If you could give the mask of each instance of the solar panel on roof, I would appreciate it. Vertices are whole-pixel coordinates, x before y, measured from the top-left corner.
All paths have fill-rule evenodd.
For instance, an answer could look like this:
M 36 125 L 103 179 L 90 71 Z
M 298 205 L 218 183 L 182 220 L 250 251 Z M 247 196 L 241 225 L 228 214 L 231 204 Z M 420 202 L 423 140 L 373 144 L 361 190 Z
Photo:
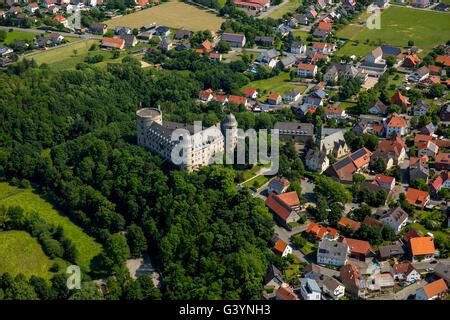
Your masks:
M 334 165 L 335 170 L 339 170 L 344 167 L 348 165 L 351 161 L 352 160 L 348 157 L 345 158 L 338 162 Z
M 365 149 L 361 149 L 355 152 L 355 153 L 351 155 L 351 158 L 354 160 L 359 158 L 365 155 L 366 154 L 366 150 Z

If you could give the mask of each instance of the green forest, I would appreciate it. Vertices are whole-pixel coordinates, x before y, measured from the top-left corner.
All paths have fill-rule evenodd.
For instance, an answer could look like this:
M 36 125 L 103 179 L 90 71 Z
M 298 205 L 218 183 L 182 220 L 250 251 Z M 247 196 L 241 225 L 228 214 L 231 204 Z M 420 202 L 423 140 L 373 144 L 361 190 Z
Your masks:
M 157 156 L 135 145 L 135 113 L 141 103 L 152 106 L 160 105 L 167 118 L 188 122 L 197 119 L 214 122 L 225 116 L 224 111 L 211 104 L 209 113 L 195 103 L 197 92 L 209 84 L 204 68 L 214 69 L 213 64 L 187 68 L 194 76 L 176 72 L 143 70 L 135 60 L 126 58 L 122 64 L 109 65 L 105 70 L 80 64 L 75 71 L 51 71 L 44 65 L 38 69 L 32 61 L 24 61 L 0 74 L 0 175 L 9 182 L 26 184 L 30 182 L 49 201 L 103 245 L 103 251 L 93 259 L 89 274 L 84 273 L 82 290 L 78 293 L 60 292 L 63 274 L 56 274 L 49 285 L 39 280 L 4 274 L 0 281 L 0 299 L 79 299 L 98 298 L 90 279 L 102 277 L 108 278 L 108 299 L 258 299 L 262 288 L 262 279 L 269 262 L 276 258 L 268 247 L 272 237 L 273 219 L 262 201 L 253 197 L 245 190 L 237 192 L 234 169 L 230 167 L 212 166 L 195 173 L 183 172 L 165 163 Z M 40 221 L 36 214 L 24 213 L 18 208 L 4 208 L 0 230 L 26 230 L 38 237 L 46 253 L 72 261 L 76 259 L 77 251 L 57 226 L 45 226 L 44 230 L 33 230 Z M 131 280 L 124 262 L 130 257 L 140 257 L 146 251 L 150 252 L 163 278 L 161 294 L 147 278 Z M 261 127 L 272 127 L 276 117 L 250 117 L 234 106 L 238 120 L 242 119 L 244 126 L 257 124 Z M 226 74 L 222 66 L 211 72 Z M 228 70 L 229 77 L 237 77 L 239 73 Z M 292 115 L 277 115 L 286 119 Z

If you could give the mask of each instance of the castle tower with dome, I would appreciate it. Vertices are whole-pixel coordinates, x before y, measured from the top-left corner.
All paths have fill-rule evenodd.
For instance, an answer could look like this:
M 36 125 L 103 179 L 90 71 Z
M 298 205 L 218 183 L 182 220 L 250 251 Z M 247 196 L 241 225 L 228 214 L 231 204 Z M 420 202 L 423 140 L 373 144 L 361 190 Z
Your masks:
M 186 153 L 179 155 L 183 157 L 183 164 L 176 164 L 189 171 L 196 170 L 203 166 L 210 164 L 215 157 L 223 155 L 226 151 L 235 149 L 238 137 L 237 122 L 234 115 L 230 114 L 219 124 L 206 128 L 195 131 L 194 126 L 170 121 L 163 121 L 162 110 L 155 108 L 142 108 L 136 112 L 137 124 L 137 141 L 138 145 L 158 154 L 164 159 L 174 163 L 172 156 L 173 149 L 182 141 L 183 137 L 179 137 L 173 141 L 174 131 L 178 129 L 183 129 L 189 132 L 188 140 L 184 149 Z M 230 143 L 226 146 L 226 136 L 228 130 L 230 137 Z

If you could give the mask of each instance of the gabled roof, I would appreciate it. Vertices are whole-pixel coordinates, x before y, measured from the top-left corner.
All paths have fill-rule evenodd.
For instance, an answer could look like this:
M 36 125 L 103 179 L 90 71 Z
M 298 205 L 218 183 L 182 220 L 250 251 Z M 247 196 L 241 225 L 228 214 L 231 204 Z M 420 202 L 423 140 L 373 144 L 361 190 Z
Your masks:
M 447 163 L 445 164 L 450 164 L 450 153 L 440 153 L 435 156 L 435 162 L 441 164 Z
M 247 98 L 243 96 L 228 95 L 228 100 L 230 103 L 241 104 L 246 104 L 247 102 Z
M 310 234 L 314 234 L 317 238 L 322 239 L 326 234 L 330 234 L 331 236 L 336 237 L 339 233 L 336 229 L 329 227 L 325 227 L 321 225 L 315 223 L 311 223 L 306 230 L 306 233 Z
M 408 214 L 400 207 L 396 207 L 398 208 L 392 208 L 387 211 L 382 217 L 382 219 L 389 217 L 393 219 L 397 224 L 401 224 L 402 223 L 406 220 L 408 219 Z
M 380 257 L 384 259 L 385 258 L 390 258 L 394 256 L 401 255 L 402 255 L 405 253 L 403 248 L 402 245 L 398 244 L 395 244 L 391 245 L 379 246 Z
M 353 264 L 353 263 L 349 263 L 341 267 L 340 272 L 340 276 L 342 283 L 346 286 L 350 285 L 355 286 L 358 288 L 362 287 L 361 286 L 361 280 L 362 276 L 361 272 L 357 266 L 357 265 Z
M 423 207 L 428 199 L 429 195 L 429 193 L 425 191 L 423 191 L 409 187 L 406 193 L 406 199 L 410 205 L 419 205 Z
M 401 94 L 400 91 L 397 90 L 394 95 L 390 98 L 390 104 L 407 105 L 409 105 L 410 104 L 409 99 Z
M 292 211 L 291 207 L 299 205 L 299 200 L 296 192 L 295 191 L 277 195 L 275 193 L 271 193 L 266 200 L 266 205 L 279 217 L 284 221 L 288 218 Z
M 347 244 L 349 247 L 352 254 L 359 254 L 366 255 L 370 253 L 373 253 L 373 250 L 369 242 L 361 240 L 348 238 L 343 238 L 342 242 Z
M 294 292 L 294 290 L 290 287 L 286 287 L 282 286 L 276 291 L 276 295 L 278 299 L 285 300 L 299 300 L 298 296 Z
M 306 64 L 302 63 L 300 64 L 299 64 L 298 68 L 299 70 L 314 71 L 317 67 L 316 65 L 310 64 Z
M 225 33 L 223 33 L 221 38 L 223 41 L 230 42 L 236 42 L 240 43 L 245 39 L 245 35 L 243 34 Z
M 275 253 L 279 255 L 279 256 L 283 256 L 282 255 L 288 246 L 288 244 L 282 240 L 280 239 L 275 243 L 274 248 Z
M 407 262 L 405 263 L 398 263 L 393 265 L 393 269 L 394 273 L 398 274 L 399 273 L 404 273 L 407 275 L 409 275 L 415 269 L 411 263 Z
M 377 183 L 388 184 L 392 184 L 394 182 L 395 178 L 393 177 L 382 174 L 377 174 L 375 177 L 375 181 L 379 182 Z
M 440 63 L 446 66 L 450 66 L 450 55 L 445 55 L 447 56 L 442 55 L 438 55 L 435 60 L 435 62 Z
M 448 288 L 444 280 L 440 279 L 433 282 L 426 284 L 423 288 L 423 290 L 425 294 L 429 299 L 431 298 L 447 292 Z
M 388 127 L 406 127 L 407 125 L 407 123 L 405 119 L 401 117 L 394 113 L 389 120 L 387 124 Z M 408 103 L 409 105 L 409 102 Z
M 342 216 L 340 220 L 338 221 L 338 225 L 345 228 L 349 228 L 356 232 L 357 231 L 360 229 L 361 225 L 361 223 L 353 220 L 345 216 Z
M 434 254 L 435 252 L 435 248 L 433 239 L 434 238 L 426 236 L 428 237 L 417 237 L 410 239 L 410 242 L 411 252 L 413 256 L 427 255 Z
M 381 222 L 370 216 L 366 216 L 363 221 L 362 223 L 372 227 L 374 227 L 382 229 L 384 226 L 385 225 Z

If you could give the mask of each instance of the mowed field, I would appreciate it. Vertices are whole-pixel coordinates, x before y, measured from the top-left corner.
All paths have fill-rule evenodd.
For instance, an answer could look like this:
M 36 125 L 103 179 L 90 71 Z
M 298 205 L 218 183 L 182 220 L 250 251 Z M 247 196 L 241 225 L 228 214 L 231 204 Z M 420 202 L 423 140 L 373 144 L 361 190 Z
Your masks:
M 408 40 L 413 40 L 417 47 L 424 49 L 422 55 L 428 53 L 435 45 L 446 43 L 450 38 L 450 15 L 445 13 L 427 11 L 408 8 L 390 6 L 391 7 L 381 13 L 381 29 L 369 29 L 364 25 L 351 24 L 336 33 L 339 38 L 345 38 L 350 40 L 338 52 L 338 54 L 347 55 L 358 55 L 362 56 L 366 54 L 378 45 L 371 43 L 364 43 L 368 39 L 375 42 L 380 41 L 384 44 L 388 44 L 403 47 L 407 46 Z M 359 40 L 359 43 L 354 42 Z
M 67 217 L 62 215 L 50 204 L 31 190 L 23 190 L 9 185 L 8 183 L 2 182 L 0 185 L 0 205 L 9 206 L 20 206 L 26 211 L 36 211 L 49 223 L 62 226 L 66 235 L 75 245 L 79 253 L 77 264 L 86 271 L 90 271 L 90 264 L 92 259 L 101 252 L 101 245 L 95 241 L 95 239 L 86 234 L 81 228 L 76 225 Z
M 260 94 L 260 98 L 257 100 L 265 101 L 271 92 L 275 92 L 281 95 L 283 95 L 285 92 L 295 88 L 297 88 L 302 92 L 306 91 L 306 86 L 301 86 L 294 84 L 290 82 L 289 73 L 285 72 L 281 72 L 279 75 L 271 78 L 261 80 L 257 80 L 249 83 L 249 84 L 242 88 L 243 89 L 250 87 L 256 89 Z
M 193 31 L 200 31 L 204 30 L 219 31 L 221 24 L 225 21 L 223 18 L 219 17 L 214 14 L 191 5 L 180 2 L 173 1 L 160 4 L 154 7 L 116 18 L 106 21 L 107 27 L 124 26 L 132 28 L 139 28 L 150 23 L 154 22 L 159 25 L 165 25 L 169 27 L 178 29 L 183 28 Z
M 6 36 L 3 42 L 1 41 L 0 40 L 0 45 L 13 43 L 14 40 L 29 40 L 29 41 L 33 40 L 36 36 L 36 34 L 28 32 L 13 31 L 11 32 L 6 31 Z
M 28 278 L 32 275 L 36 275 L 48 280 L 50 279 L 53 274 L 48 269 L 55 263 L 46 256 L 37 240 L 25 231 L 0 231 L 0 275 L 6 272 L 15 275 L 22 273 Z
M 274 19 L 278 19 L 283 17 L 283 15 L 289 12 L 295 12 L 296 9 L 301 6 L 302 1 L 300 0 L 288 0 L 288 3 L 276 9 L 267 16 Z

